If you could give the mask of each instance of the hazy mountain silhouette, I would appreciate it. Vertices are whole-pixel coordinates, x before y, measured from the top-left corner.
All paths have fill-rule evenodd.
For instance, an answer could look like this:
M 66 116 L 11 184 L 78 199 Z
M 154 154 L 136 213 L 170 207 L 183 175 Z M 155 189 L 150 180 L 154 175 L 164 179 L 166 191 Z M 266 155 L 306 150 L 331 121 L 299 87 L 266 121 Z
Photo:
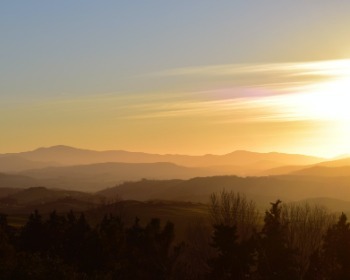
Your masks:
M 51 161 L 35 161 L 16 155 L 4 155 L 0 156 L 0 171 L 3 172 L 16 172 L 31 169 L 48 167 L 49 166 L 56 166 L 59 164 L 58 163 Z
M 40 183 L 40 181 L 30 177 L 21 175 L 16 175 L 6 174 L 0 173 L 0 188 L 25 188 L 38 186 Z
M 256 170 L 268 169 L 279 166 L 288 165 L 305 165 L 314 164 L 322 161 L 325 159 L 309 156 L 292 154 L 274 153 L 260 153 L 245 151 L 237 151 L 223 155 L 211 155 L 211 154 L 196 156 L 169 154 L 165 155 L 123 151 L 119 150 L 115 151 L 96 151 L 79 149 L 61 145 L 47 148 L 40 148 L 33 151 L 12 154 L 0 155 L 0 158 L 6 156 L 16 156 L 30 161 L 41 162 L 49 162 L 51 167 L 52 162 L 63 165 L 75 165 L 99 163 L 110 162 L 143 163 L 169 162 L 188 167 L 230 166 L 244 166 L 249 169 Z
M 80 211 L 86 210 L 94 205 L 98 205 L 101 201 L 101 197 L 97 195 L 81 192 L 56 189 L 50 189 L 43 187 L 31 187 L 33 188 L 19 189 L 12 189 L 12 192 L 7 189 L 0 188 L 0 209 L 2 212 L 15 214 L 28 213 L 37 209 L 44 213 L 48 213 L 54 210 L 63 211 L 75 210 Z
M 348 158 L 343 158 L 335 160 L 327 161 L 322 162 L 317 164 L 317 165 L 321 166 L 332 167 L 337 167 L 350 166 L 350 157 L 346 157 Z
M 278 175 L 291 174 L 298 175 L 321 176 L 350 176 L 350 162 L 350 158 L 342 158 L 334 160 L 320 162 L 315 164 L 309 165 L 302 165 L 282 166 L 269 169 L 263 171 L 259 175 Z
M 127 182 L 112 188 L 104 190 L 98 193 L 110 197 L 119 195 L 125 199 L 143 200 L 156 199 L 202 202 L 207 202 L 210 194 L 224 189 L 244 193 L 256 201 L 266 204 L 279 198 L 285 202 L 317 197 L 326 197 L 346 200 L 350 200 L 350 177 L 324 177 L 302 176 L 282 176 L 260 177 L 249 177 L 245 178 L 234 176 L 217 176 L 213 177 L 207 177 L 195 178 L 188 180 L 169 180 L 163 181 L 145 180 L 137 182 Z
M 314 166 L 312 167 L 296 171 L 291 174 L 296 175 L 311 176 L 326 177 L 341 177 L 345 176 L 346 177 L 350 177 L 350 166 L 331 167 L 325 166 Z
M 172 163 L 110 163 L 99 163 L 87 165 L 82 165 L 59 167 L 50 167 L 41 169 L 29 170 L 20 173 L 40 181 L 42 185 L 50 187 L 88 191 L 95 191 L 112 186 L 125 181 L 135 180 L 139 180 L 143 178 L 152 179 L 186 179 L 198 176 L 205 176 L 215 174 L 215 171 L 212 172 L 208 170 L 199 168 L 192 168 L 179 166 Z
M 16 204 L 24 205 L 25 204 L 37 204 L 49 202 L 64 198 L 73 198 L 84 201 L 92 201 L 92 195 L 87 193 L 81 192 L 64 190 L 56 189 L 49 189 L 45 187 L 32 187 L 34 188 L 29 188 L 21 190 L 18 190 L 14 193 L 7 196 L 6 198 L 11 199 L 16 201 Z
M 243 178 L 235 176 L 216 176 L 214 177 L 200 177 L 187 180 L 143 180 L 135 182 L 126 182 L 118 186 L 105 189 L 96 193 L 89 193 L 40 187 L 22 189 L 16 188 L 0 188 L 0 210 L 5 213 L 20 214 L 28 213 L 36 209 L 48 213 L 54 209 L 61 211 L 68 211 L 72 209 L 81 211 L 100 206 L 104 196 L 106 201 L 112 201 L 121 197 L 125 200 L 151 201 L 174 201 L 168 204 L 167 212 L 172 210 L 172 204 L 183 201 L 194 203 L 207 203 L 211 193 L 225 190 L 243 193 L 256 202 L 262 212 L 270 202 L 278 198 L 286 202 L 306 201 L 313 204 L 322 204 L 335 211 L 350 211 L 350 177 L 330 177 L 296 176 L 252 177 Z M 157 207 L 150 207 L 155 211 L 166 211 L 158 205 Z
M 297 165 L 295 166 L 283 166 L 269 169 L 265 170 L 260 173 L 261 176 L 267 176 L 282 175 L 293 174 L 291 173 L 296 172 L 310 167 L 311 166 Z

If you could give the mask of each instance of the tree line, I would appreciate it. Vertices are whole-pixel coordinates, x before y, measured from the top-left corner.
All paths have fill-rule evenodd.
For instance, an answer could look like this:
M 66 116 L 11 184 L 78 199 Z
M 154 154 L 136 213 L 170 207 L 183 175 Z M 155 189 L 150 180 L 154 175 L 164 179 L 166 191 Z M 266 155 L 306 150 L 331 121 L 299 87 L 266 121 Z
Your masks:
M 278 200 L 272 203 L 262 217 L 254 203 L 239 193 L 223 191 L 211 195 L 209 206 L 211 221 L 207 223 L 199 221 L 188 227 L 186 241 L 174 244 L 175 228 L 171 221 L 164 224 L 156 218 L 142 225 L 137 217 L 132 225 L 126 226 L 119 215 L 107 214 L 97 225 L 91 226 L 83 213 L 77 214 L 71 211 L 64 215 L 53 212 L 45 220 L 37 210 L 31 214 L 23 227 L 15 228 L 9 225 L 5 215 L 0 215 L 0 279 L 156 279 L 254 279 L 258 280 L 301 279 L 309 280 L 330 279 L 334 280 L 350 279 L 350 225 L 344 212 L 338 217 L 327 211 L 324 207 L 306 204 L 284 204 Z

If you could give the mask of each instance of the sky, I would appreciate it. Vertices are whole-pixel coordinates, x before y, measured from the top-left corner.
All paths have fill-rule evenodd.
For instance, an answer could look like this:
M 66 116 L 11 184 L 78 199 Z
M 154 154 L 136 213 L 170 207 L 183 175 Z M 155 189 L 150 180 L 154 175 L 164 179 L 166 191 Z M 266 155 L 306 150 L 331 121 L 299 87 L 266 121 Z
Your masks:
M 200 154 L 222 154 L 241 149 L 262 152 L 272 151 L 307 154 L 328 157 L 350 153 L 350 113 L 347 107 L 350 102 L 350 40 L 348 29 L 350 25 L 350 2 L 337 0 L 283 1 L 224 0 L 218 1 L 198 0 L 106 1 L 75 0 L 45 1 L 12 0 L 0 2 L 0 153 L 14 152 L 61 144 L 84 148 L 100 150 L 118 149 L 159 153 Z

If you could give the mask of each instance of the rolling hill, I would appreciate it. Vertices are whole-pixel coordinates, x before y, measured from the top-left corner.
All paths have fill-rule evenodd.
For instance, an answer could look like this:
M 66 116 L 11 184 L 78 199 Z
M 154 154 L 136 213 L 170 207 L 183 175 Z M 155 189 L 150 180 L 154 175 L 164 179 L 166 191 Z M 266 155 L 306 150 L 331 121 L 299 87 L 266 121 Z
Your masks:
M 30 169 L 42 168 L 50 166 L 55 166 L 59 165 L 58 163 L 51 161 L 33 161 L 17 155 L 3 155 L 1 156 L 0 157 L 0 172 L 9 173 L 13 172 L 17 172 Z
M 61 211 L 78 210 L 78 209 L 86 211 L 91 206 L 100 204 L 102 200 L 102 197 L 98 195 L 81 192 L 56 189 L 50 189 L 43 187 L 31 187 L 33 188 L 17 189 L 12 189 L 12 192 L 5 189 L 0 189 L 0 211 L 4 213 L 12 213 L 10 214 L 19 213 L 29 213 L 35 209 L 41 210 L 46 213 L 56 210 Z
M 243 168 L 249 170 L 263 170 L 285 165 L 307 165 L 319 163 L 325 159 L 302 155 L 278 153 L 260 153 L 245 151 L 237 151 L 223 155 L 213 155 L 211 154 L 196 156 L 169 154 L 162 155 L 137 152 L 131 152 L 119 150 L 113 151 L 96 151 L 79 149 L 61 145 L 47 148 L 40 148 L 33 151 L 0 155 L 0 159 L 4 160 L 9 157 L 16 157 L 25 160 L 44 164 L 46 162 L 47 166 L 58 165 L 82 165 L 98 163 L 112 162 L 135 163 L 147 163 L 168 162 L 183 166 L 190 167 L 230 166 Z
M 350 177 L 350 166 L 331 167 L 319 165 L 318 165 L 307 168 L 299 170 L 292 173 L 293 175 L 306 176 L 328 177 Z
M 350 159 L 348 156 L 347 158 L 343 158 L 335 160 L 327 161 L 322 162 L 317 164 L 317 165 L 321 166 L 332 167 L 337 167 L 350 166 Z
M 310 165 L 300 165 L 282 166 L 269 169 L 262 171 L 259 175 L 265 176 L 268 175 L 285 175 L 290 174 L 294 175 L 317 176 L 327 177 L 332 176 L 332 177 L 343 176 L 350 176 L 350 158 L 343 158 L 329 161 L 325 161 Z
M 20 175 L 6 174 L 0 173 L 0 188 L 13 188 L 11 189 L 19 188 L 23 188 L 34 187 L 40 185 L 40 180 L 37 180 L 28 176 Z
M 124 199 L 144 200 L 155 199 L 200 202 L 207 202 L 211 193 L 220 191 L 224 189 L 244 193 L 250 198 L 258 202 L 259 205 L 265 207 L 272 201 L 279 199 L 285 202 L 305 199 L 317 197 L 325 197 L 350 201 L 350 177 L 324 177 L 302 176 L 282 176 L 260 177 L 249 177 L 245 178 L 234 176 L 217 176 L 213 177 L 205 177 L 195 178 L 188 180 L 167 180 L 163 181 L 145 180 L 137 182 L 127 182 L 112 188 L 106 189 L 97 193 L 107 197 L 120 196 Z
M 169 163 L 100 163 L 98 164 L 83 165 L 60 167 L 51 167 L 40 169 L 30 170 L 21 172 L 21 174 L 38 180 L 43 186 L 73 190 L 90 191 L 95 191 L 112 186 L 125 181 L 136 181 L 144 178 L 151 179 L 187 179 L 198 176 L 205 176 L 214 173 L 205 169 L 184 167 Z

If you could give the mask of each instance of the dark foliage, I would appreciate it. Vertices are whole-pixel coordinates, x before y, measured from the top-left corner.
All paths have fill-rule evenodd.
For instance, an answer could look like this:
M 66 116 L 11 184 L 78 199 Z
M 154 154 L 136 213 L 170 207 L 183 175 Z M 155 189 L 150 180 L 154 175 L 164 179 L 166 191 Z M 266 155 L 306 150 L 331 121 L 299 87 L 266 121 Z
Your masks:
M 171 244 L 174 237 L 174 225 L 168 221 L 165 226 L 161 226 L 160 220 L 154 219 L 143 227 L 139 225 L 137 220 L 131 228 L 125 228 L 119 217 L 111 215 L 105 216 L 99 225 L 93 228 L 88 223 L 83 214 L 76 216 L 72 211 L 63 217 L 55 212 L 51 213 L 48 219 L 44 221 L 39 213 L 36 211 L 30 215 L 25 226 L 21 229 L 16 230 L 8 226 L 5 215 L 0 215 L 0 279 L 165 279 L 171 269 Z
M 348 223 L 346 215 L 342 213 L 337 223 L 330 228 L 329 229 L 324 239 L 323 248 L 319 251 L 314 253 L 311 259 L 310 267 L 307 275 L 307 279 L 324 279 L 341 280 L 350 279 L 350 223 Z
M 229 226 L 221 224 L 219 225 L 214 225 L 213 243 L 212 246 L 217 249 L 219 253 L 217 257 L 209 261 L 212 268 L 210 279 L 238 279 L 236 280 L 245 279 L 251 279 L 252 269 L 255 265 L 253 239 L 238 242 L 237 230 L 235 226 Z
M 38 210 L 32 213 L 24 227 L 16 229 L 8 225 L 6 215 L 0 215 L 0 279 L 104 279 L 143 279 L 147 280 L 178 279 L 238 279 L 272 280 L 283 279 L 325 279 L 343 280 L 350 279 L 350 225 L 345 214 L 341 215 L 337 223 L 330 226 L 322 241 L 322 245 L 310 256 L 308 270 L 301 278 L 296 260 L 299 254 L 298 250 L 293 249 L 287 237 L 286 224 L 281 217 L 281 202 L 277 200 L 265 214 L 264 224 L 260 232 L 256 229 L 246 238 L 239 238 L 236 225 L 216 224 L 205 234 L 191 234 L 192 238 L 179 245 L 173 244 L 175 232 L 173 223 L 168 222 L 163 226 L 159 219 L 153 219 L 142 225 L 137 217 L 131 226 L 125 226 L 120 217 L 108 214 L 95 226 L 90 225 L 83 214 L 76 215 L 72 211 L 62 216 L 53 211 L 47 219 L 43 219 Z M 199 226 L 192 228 L 203 233 L 206 227 Z
M 295 252 L 289 247 L 286 238 L 286 228 L 281 222 L 281 201 L 279 200 L 274 203 L 271 203 L 271 209 L 265 213 L 264 226 L 258 239 L 259 247 L 258 245 L 259 259 L 258 271 L 261 279 L 277 280 L 282 279 L 288 279 L 293 280 L 297 279 L 296 269 L 293 256 Z

